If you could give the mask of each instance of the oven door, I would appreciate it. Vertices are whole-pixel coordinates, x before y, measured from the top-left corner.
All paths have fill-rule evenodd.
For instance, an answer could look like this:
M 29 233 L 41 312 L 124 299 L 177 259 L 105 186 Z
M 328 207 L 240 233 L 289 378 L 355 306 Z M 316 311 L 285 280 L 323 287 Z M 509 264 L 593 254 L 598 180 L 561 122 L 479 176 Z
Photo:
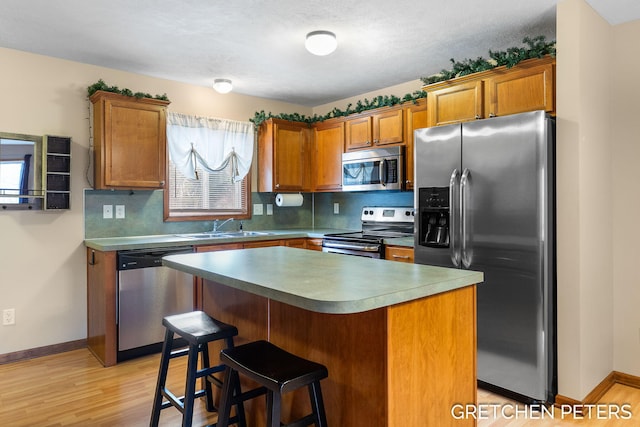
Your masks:
M 382 244 L 376 244 L 357 242 L 335 241 L 325 239 L 323 242 L 323 252 L 373 258 L 380 259 L 382 254 Z

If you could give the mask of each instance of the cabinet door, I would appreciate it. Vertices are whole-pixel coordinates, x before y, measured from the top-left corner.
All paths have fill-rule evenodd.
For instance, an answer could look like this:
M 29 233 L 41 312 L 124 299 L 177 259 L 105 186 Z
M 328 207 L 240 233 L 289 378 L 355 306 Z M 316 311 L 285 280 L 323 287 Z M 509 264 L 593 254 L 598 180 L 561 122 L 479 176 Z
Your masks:
M 414 263 L 414 249 L 410 247 L 392 246 L 385 246 L 385 259 L 395 261 L 409 263 Z
M 428 122 L 429 127 L 449 124 L 479 119 L 484 117 L 483 108 L 483 82 L 478 80 L 437 89 L 428 92 L 427 100 Z
M 405 108 L 405 121 L 406 133 L 405 141 L 406 145 L 405 156 L 405 186 L 407 190 L 413 189 L 414 181 L 414 130 L 427 127 L 428 123 L 426 103 L 426 100 L 422 99 L 417 102 L 417 103 Z
M 117 296 L 116 273 L 116 252 L 101 252 L 87 247 L 87 347 L 105 367 L 115 365 L 117 361 L 116 301 Z
M 544 110 L 551 113 L 555 112 L 554 91 L 554 64 L 550 63 L 529 68 L 523 68 L 507 70 L 499 75 L 486 80 L 485 85 L 486 89 L 486 110 L 489 117 L 506 115 L 538 110 Z
M 275 189 L 278 191 L 285 190 L 301 191 L 309 189 L 308 146 L 307 130 L 296 125 L 280 124 L 276 124 L 274 133 L 275 135 L 275 156 L 274 160 L 275 166 Z
M 244 248 L 259 248 L 264 247 L 283 246 L 283 241 L 281 240 L 264 240 L 266 241 L 245 242 L 243 245 Z
M 105 101 L 104 122 L 104 163 L 103 167 L 104 186 L 108 188 L 163 188 L 165 183 L 166 159 L 166 119 L 164 106 L 152 105 L 131 101 L 110 99 Z
M 344 122 L 337 123 L 323 123 L 319 124 L 314 127 L 314 148 L 312 165 L 314 177 L 313 191 L 330 191 L 341 190 L 342 186 L 342 155 L 344 148 Z
M 321 251 L 322 251 L 322 238 L 307 238 L 306 241 L 306 249 L 310 250 Z
M 373 114 L 372 118 L 373 132 L 373 141 L 374 145 L 400 144 L 404 142 L 403 113 L 403 109 L 399 108 L 394 110 Z
M 346 121 L 345 128 L 345 150 L 348 151 L 356 149 L 369 148 L 372 146 L 372 116 L 365 116 L 352 119 Z
M 305 238 L 295 238 L 291 239 L 287 239 L 282 242 L 284 242 L 284 246 L 298 248 L 303 249 L 307 249 L 307 239 Z

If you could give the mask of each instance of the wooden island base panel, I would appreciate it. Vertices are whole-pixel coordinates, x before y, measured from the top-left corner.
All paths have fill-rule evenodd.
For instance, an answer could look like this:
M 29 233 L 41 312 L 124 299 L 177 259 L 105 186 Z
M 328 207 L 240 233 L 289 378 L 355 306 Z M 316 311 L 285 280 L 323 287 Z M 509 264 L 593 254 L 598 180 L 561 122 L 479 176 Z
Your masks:
M 451 415 L 452 404 L 476 404 L 476 390 L 475 327 L 475 285 L 405 303 L 354 314 L 328 314 L 309 311 L 252 294 L 205 280 L 203 310 L 222 321 L 236 325 L 240 333 L 237 344 L 265 338 L 292 353 L 326 365 L 330 376 L 321 382 L 329 426 L 470 426 L 475 425 L 474 419 L 456 420 Z M 310 411 L 306 388 L 284 396 L 283 414 L 287 414 L 287 422 Z M 261 425 L 265 423 L 264 403 L 260 400 L 247 404 L 247 416 Z M 212 345 L 212 354 L 218 354 L 221 348 Z
M 454 405 L 474 405 L 476 401 L 476 284 L 483 280 L 483 273 L 348 256 L 284 247 L 275 247 L 167 256 L 162 260 L 165 265 L 203 278 L 203 310 L 212 316 L 238 328 L 237 344 L 266 339 L 288 351 L 326 366 L 330 376 L 321 383 L 329 426 L 371 427 L 475 426 L 474 418 L 456 419 L 452 413 Z M 309 412 L 309 397 L 305 389 L 283 396 L 283 422 L 290 422 Z M 256 399 L 245 404 L 249 425 L 265 425 L 265 399 Z M 220 348 L 212 343 L 211 354 L 219 354 Z M 243 378 L 245 391 L 255 386 Z

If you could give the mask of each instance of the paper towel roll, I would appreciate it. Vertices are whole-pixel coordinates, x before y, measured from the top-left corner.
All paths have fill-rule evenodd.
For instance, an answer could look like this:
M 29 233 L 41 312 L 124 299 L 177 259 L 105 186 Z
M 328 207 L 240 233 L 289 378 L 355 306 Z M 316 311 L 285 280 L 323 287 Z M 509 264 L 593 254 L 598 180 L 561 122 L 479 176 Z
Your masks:
M 302 194 L 277 194 L 275 200 L 275 204 L 280 207 L 297 207 L 302 206 L 303 202 L 303 198 Z

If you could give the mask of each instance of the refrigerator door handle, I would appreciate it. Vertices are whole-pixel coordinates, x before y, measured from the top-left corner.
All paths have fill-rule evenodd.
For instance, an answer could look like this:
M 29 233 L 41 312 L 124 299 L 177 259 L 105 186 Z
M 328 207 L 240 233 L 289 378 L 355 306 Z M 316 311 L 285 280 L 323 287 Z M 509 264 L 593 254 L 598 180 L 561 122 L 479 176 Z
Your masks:
M 460 188 L 461 236 L 461 260 L 464 268 L 470 268 L 473 257 L 473 250 L 470 241 L 470 236 L 472 236 L 471 224 L 472 222 L 471 214 L 469 209 L 471 201 L 471 174 L 470 170 L 465 168 L 460 181 Z
M 449 202 L 450 206 L 449 213 L 449 220 L 450 228 L 449 232 L 450 254 L 451 260 L 455 267 L 459 267 L 461 254 L 460 249 L 460 220 L 461 216 L 460 195 L 460 173 L 458 169 L 454 169 L 450 177 L 449 188 Z

